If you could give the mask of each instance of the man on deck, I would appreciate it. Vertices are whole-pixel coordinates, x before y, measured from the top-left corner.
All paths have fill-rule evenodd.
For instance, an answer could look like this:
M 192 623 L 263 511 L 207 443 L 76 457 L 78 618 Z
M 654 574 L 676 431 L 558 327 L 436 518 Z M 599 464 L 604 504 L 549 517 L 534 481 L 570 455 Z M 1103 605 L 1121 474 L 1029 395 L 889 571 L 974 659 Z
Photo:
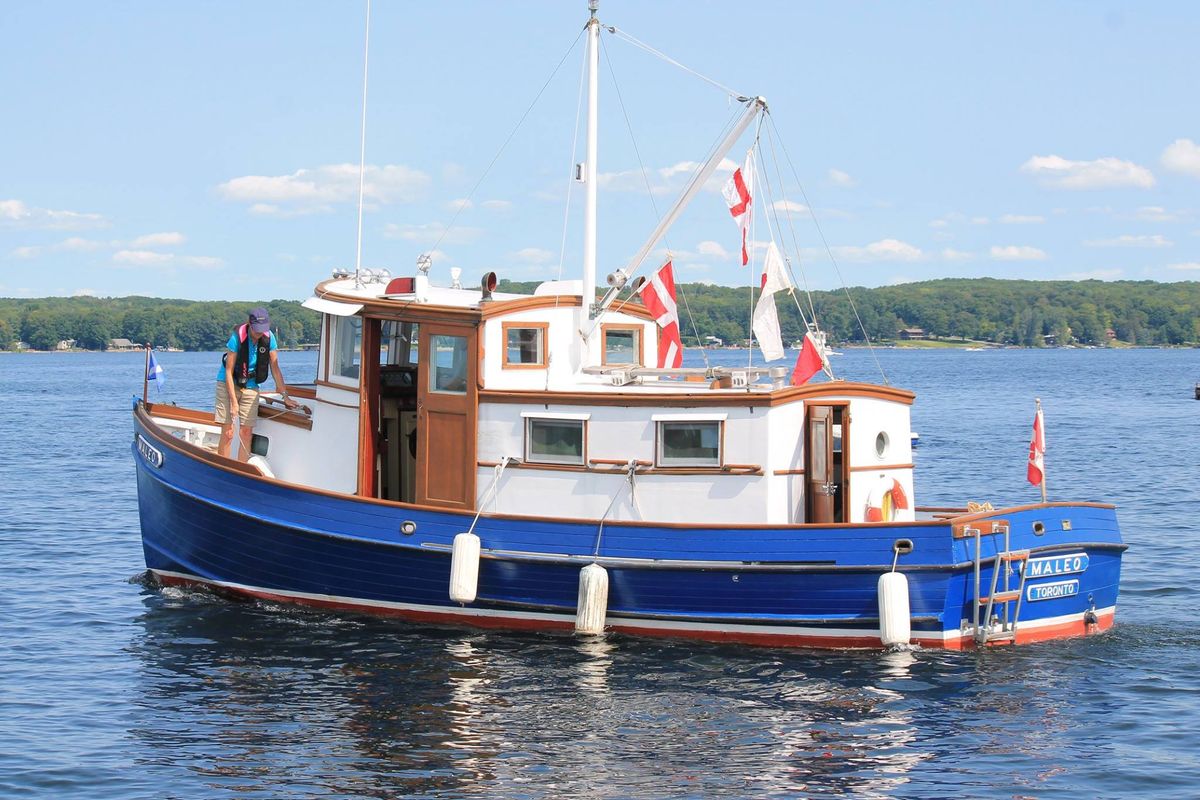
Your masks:
M 240 422 L 240 436 L 239 459 L 245 461 L 249 459 L 253 429 L 258 413 L 259 386 L 273 374 L 276 386 L 287 408 L 295 408 L 298 404 L 288 396 L 287 386 L 278 363 L 276 338 L 270 329 L 270 320 L 266 308 L 258 307 L 250 312 L 248 322 L 232 332 L 217 377 L 215 400 L 215 420 L 221 427 L 218 455 L 229 456 L 233 439 L 234 425 L 230 410 L 235 409 Z

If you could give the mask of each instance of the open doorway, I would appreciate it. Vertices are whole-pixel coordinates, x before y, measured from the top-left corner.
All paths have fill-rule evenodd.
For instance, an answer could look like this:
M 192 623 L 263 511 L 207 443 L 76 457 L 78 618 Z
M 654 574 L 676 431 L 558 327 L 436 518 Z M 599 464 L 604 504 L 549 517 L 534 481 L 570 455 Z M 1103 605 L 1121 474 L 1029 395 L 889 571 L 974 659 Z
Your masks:
M 847 405 L 807 405 L 806 411 L 805 470 L 805 521 L 811 523 L 842 523 L 848 521 L 847 511 L 849 466 L 847 457 L 848 449 L 849 417 Z

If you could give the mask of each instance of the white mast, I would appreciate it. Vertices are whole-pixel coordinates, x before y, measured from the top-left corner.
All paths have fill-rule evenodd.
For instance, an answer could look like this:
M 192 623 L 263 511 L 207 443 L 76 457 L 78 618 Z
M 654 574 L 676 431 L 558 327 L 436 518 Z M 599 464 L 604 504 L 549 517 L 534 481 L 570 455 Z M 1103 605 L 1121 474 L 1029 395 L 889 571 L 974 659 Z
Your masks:
M 583 264 L 583 306 L 590 311 L 595 301 L 597 241 L 597 188 L 598 108 L 598 58 L 600 23 L 596 16 L 599 0 L 589 0 L 590 19 L 588 23 L 588 105 L 585 164 L 584 168 L 585 198 L 585 218 Z
M 360 164 L 358 194 L 358 212 L 355 269 L 355 289 L 362 287 L 361 266 L 362 232 L 365 167 L 365 144 L 367 113 L 368 60 L 369 50 L 370 8 L 370 0 L 366 1 L 366 17 L 364 39 L 364 67 L 361 134 L 360 147 Z

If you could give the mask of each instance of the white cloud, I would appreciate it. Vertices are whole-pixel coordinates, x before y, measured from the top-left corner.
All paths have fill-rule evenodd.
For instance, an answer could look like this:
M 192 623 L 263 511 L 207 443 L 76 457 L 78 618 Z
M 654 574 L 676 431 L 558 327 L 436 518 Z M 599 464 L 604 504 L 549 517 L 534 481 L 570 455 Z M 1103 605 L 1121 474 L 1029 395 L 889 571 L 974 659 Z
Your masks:
M 773 210 L 791 213 L 808 213 L 809 208 L 804 204 L 789 200 L 777 200 L 772 204 Z
M 834 254 L 841 260 L 851 262 L 906 261 L 916 261 L 924 258 L 923 252 L 918 248 L 905 242 L 889 238 L 872 243 L 863 247 L 851 246 L 833 247 Z
M 1157 248 L 1173 246 L 1173 242 L 1166 239 L 1161 235 L 1122 235 L 1112 238 L 1097 240 L 1089 240 L 1082 243 L 1086 246 L 1093 247 L 1134 247 Z
M 998 221 L 1003 224 L 1040 224 L 1045 222 L 1045 217 L 1038 215 L 1027 215 L 1005 214 L 1000 217 Z
M 1009 245 L 1011 246 L 991 246 L 990 251 L 990 257 L 995 260 L 1006 261 L 1045 260 L 1047 256 L 1045 252 L 1035 247 Z
M 89 288 L 77 288 L 72 293 L 72 297 L 92 297 L 96 296 L 96 290 Z
M 405 240 L 423 244 L 433 244 L 439 241 L 446 244 L 462 244 L 474 241 L 483 233 L 482 229 L 460 226 L 448 230 L 442 222 L 436 222 L 419 225 L 409 224 L 402 225 L 391 223 L 384 227 L 384 238 Z
M 523 263 L 542 265 L 552 263 L 557 259 L 554 253 L 546 249 L 534 247 L 526 247 L 511 254 L 512 258 Z
M 950 261 L 959 261 L 968 260 L 974 258 L 974 254 L 969 252 L 956 250 L 952 248 L 945 248 L 942 252 L 943 259 Z
M 8 227 L 27 229 L 70 230 L 82 230 L 106 227 L 110 224 L 102 215 L 62 210 L 43 209 L 31 207 L 18 199 L 0 200 L 0 223 Z
M 177 232 L 160 232 L 141 236 L 136 238 L 130 243 L 130 247 L 135 248 L 169 247 L 181 245 L 186 241 L 186 237 L 182 234 Z
M 1166 169 L 1193 177 L 1200 178 L 1200 146 L 1191 140 L 1182 138 L 1176 140 L 1163 151 L 1161 158 L 1161 162 Z
M 41 254 L 44 248 L 37 246 L 21 246 L 12 250 L 9 255 L 12 258 L 23 260 L 34 258 Z
M 24 246 L 16 248 L 9 253 L 10 257 L 18 259 L 32 259 L 45 253 L 60 252 L 90 252 L 112 245 L 109 243 L 86 239 L 79 237 L 70 237 L 60 242 L 45 246 Z
M 1069 273 L 1061 276 L 1060 279 L 1077 281 L 1086 280 L 1093 280 L 1110 281 L 1120 279 L 1124 274 L 1122 269 L 1116 268 L 1109 269 L 1099 269 L 1090 271 Z
M 726 259 L 730 258 L 730 253 L 720 243 L 710 240 L 703 240 L 697 246 L 697 252 L 703 256 L 708 256 L 720 259 Z
M 1182 263 L 1177 263 L 1168 265 L 1168 269 L 1180 271 L 1200 271 L 1200 262 L 1184 262 Z
M 178 266 L 189 267 L 204 270 L 218 269 L 222 267 L 225 261 L 216 257 L 202 256 L 183 256 L 171 253 L 164 253 L 147 250 L 140 250 L 122 249 L 113 254 L 113 263 L 134 267 L 167 266 L 173 267 Z
M 832 168 L 827 173 L 828 180 L 832 185 L 848 188 L 852 188 L 857 186 L 857 181 L 844 171 Z
M 1132 162 L 1110 157 L 1105 157 L 1090 161 L 1072 161 L 1056 155 L 1034 156 L 1020 166 L 1021 171 L 1038 178 L 1042 185 L 1052 188 L 1080 190 L 1133 187 L 1138 188 L 1149 188 L 1155 185 L 1155 178 L 1148 169 Z
M 327 212 L 337 203 L 356 203 L 358 198 L 359 165 L 345 163 L 298 170 L 288 175 L 272 176 L 249 175 L 235 178 L 217 186 L 218 192 L 228 200 L 250 204 L 251 213 L 282 215 Z M 418 200 L 430 185 L 430 177 L 421 171 L 402 165 L 368 165 L 364 171 L 363 195 L 365 204 L 385 204 Z
M 473 204 L 471 200 L 467 198 L 460 198 L 451 201 L 445 204 L 445 208 L 450 211 L 455 212 L 462 210 L 467 210 L 473 207 Z
M 988 217 L 984 216 L 975 216 L 970 219 L 971 224 L 978 225 L 987 225 L 990 221 Z
M 1158 206 L 1142 206 L 1134 213 L 1133 217 L 1138 220 L 1152 222 L 1174 222 L 1179 221 L 1180 215 L 1174 212 L 1167 211 L 1164 207 Z
M 511 210 L 513 206 L 512 202 L 506 200 L 494 199 L 482 201 L 481 207 L 491 211 L 497 211 L 501 212 Z

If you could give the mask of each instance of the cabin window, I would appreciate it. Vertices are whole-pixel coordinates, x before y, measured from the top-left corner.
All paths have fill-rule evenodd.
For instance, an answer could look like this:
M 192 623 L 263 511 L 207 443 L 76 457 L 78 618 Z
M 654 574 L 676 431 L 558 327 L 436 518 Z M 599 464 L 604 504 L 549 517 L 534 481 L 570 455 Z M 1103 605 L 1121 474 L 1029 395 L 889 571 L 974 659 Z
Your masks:
M 877 435 L 875 443 L 875 448 L 877 456 L 881 459 L 885 457 L 888 451 L 890 441 L 886 432 L 880 431 Z
M 467 358 L 468 354 L 467 337 L 437 334 L 430 337 L 430 358 L 431 363 L 430 389 L 435 392 L 453 394 L 467 394 Z
M 583 465 L 585 461 L 585 419 L 530 417 L 526 418 L 525 457 L 526 462 L 572 465 Z
M 508 368 L 540 368 L 546 366 L 546 336 L 548 324 L 544 323 L 504 323 L 502 327 L 504 342 L 504 356 L 503 367 Z
M 721 441 L 721 421 L 659 421 L 658 425 L 657 446 L 657 465 L 661 467 L 718 467 L 722 464 Z
M 362 330 L 363 320 L 358 315 L 336 317 L 333 328 L 333 352 L 330 367 L 331 375 L 358 381 L 360 374 Z
M 641 343 L 642 331 L 641 327 L 621 327 L 613 325 L 602 325 L 604 348 L 602 358 L 602 365 L 643 365 L 643 356 Z

